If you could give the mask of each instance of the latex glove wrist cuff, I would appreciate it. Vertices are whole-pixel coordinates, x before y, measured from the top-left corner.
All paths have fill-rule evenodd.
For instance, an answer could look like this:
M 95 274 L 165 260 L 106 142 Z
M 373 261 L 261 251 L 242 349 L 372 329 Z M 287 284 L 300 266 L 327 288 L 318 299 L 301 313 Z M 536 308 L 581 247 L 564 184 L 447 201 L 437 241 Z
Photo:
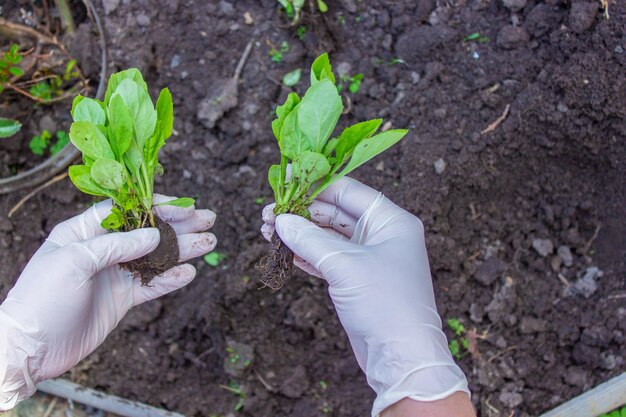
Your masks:
M 39 348 L 39 343 L 21 330 L 19 325 L 0 308 L 0 413 L 11 409 L 19 402 L 33 395 L 36 390 L 36 377 L 29 372 L 31 366 L 36 369 L 29 361 L 36 356 L 36 352 Z

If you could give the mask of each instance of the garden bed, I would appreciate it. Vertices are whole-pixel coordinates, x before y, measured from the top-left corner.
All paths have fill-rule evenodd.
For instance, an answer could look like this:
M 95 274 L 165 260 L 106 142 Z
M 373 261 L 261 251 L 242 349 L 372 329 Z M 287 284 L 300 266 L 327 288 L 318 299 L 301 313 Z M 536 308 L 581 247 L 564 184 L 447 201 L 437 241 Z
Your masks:
M 330 2 L 327 14 L 303 15 L 304 30 L 286 27 L 275 1 L 105 1 L 102 12 L 109 39 L 110 72 L 134 66 L 140 68 L 155 91 L 167 85 L 174 96 L 176 136 L 160 156 L 168 175 L 157 181 L 156 192 L 197 198 L 197 205 L 217 211 L 218 251 L 226 256 L 215 268 L 198 259 L 198 277 L 186 289 L 133 310 L 101 348 L 71 371 L 72 380 L 123 397 L 193 415 L 294 416 L 363 416 L 369 413 L 373 395 L 357 365 L 322 281 L 300 273 L 276 293 L 260 290 L 255 265 L 268 249 L 260 233 L 260 209 L 272 199 L 265 173 L 278 154 L 270 126 L 273 111 L 290 90 L 279 85 L 284 74 L 301 67 L 305 78 L 312 59 L 327 50 L 337 71 L 364 76 L 357 93 L 343 92 L 353 105 L 347 123 L 383 116 L 395 128 L 411 128 L 405 140 L 354 174 L 424 220 L 438 306 L 443 319 L 457 318 L 469 332 L 471 351 L 461 357 L 480 416 L 536 415 L 625 370 L 626 319 L 624 166 L 626 127 L 626 38 L 624 33 L 625 3 L 610 0 L 608 21 L 598 3 L 504 1 L 522 10 L 513 12 L 501 2 L 459 1 Z M 87 207 L 92 202 L 64 180 L 37 194 L 10 219 L 0 218 L 0 298 L 4 298 L 25 264 L 55 224 Z M 250 38 L 258 41 L 241 75 L 238 105 L 213 123 L 200 110 L 202 101 L 230 76 Z M 24 194 L 0 196 L 0 207 L 5 214 Z M 233 366 L 239 356 L 254 354 L 249 366 Z M 286 40 L 280 63 L 271 59 L 272 44 L 278 51 Z M 54 119 L 58 125 L 70 119 L 68 114 Z M 301 82 L 294 88 L 301 94 L 307 83 Z M 8 141 L 1 141 L 0 152 L 7 152 Z

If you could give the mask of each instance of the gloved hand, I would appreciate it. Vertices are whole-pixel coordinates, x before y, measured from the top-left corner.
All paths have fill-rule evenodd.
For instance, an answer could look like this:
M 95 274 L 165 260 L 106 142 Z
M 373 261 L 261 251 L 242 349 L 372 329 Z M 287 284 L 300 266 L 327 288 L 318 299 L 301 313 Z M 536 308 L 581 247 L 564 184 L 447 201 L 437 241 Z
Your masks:
M 99 224 L 110 213 L 112 201 L 108 200 L 93 206 L 83 213 L 56 226 L 48 238 L 32 258 L 0 307 L 0 412 L 10 409 L 19 401 L 33 394 L 37 383 L 64 373 L 97 348 L 131 308 L 180 288 L 191 282 L 195 276 L 195 268 L 189 264 L 180 265 L 153 279 L 148 286 L 142 286 L 140 280 L 132 277 L 130 273 L 120 268 L 117 264 L 139 258 L 153 251 L 159 243 L 160 235 L 156 228 L 146 228 L 124 233 L 107 233 Z M 213 225 L 216 216 L 212 211 L 168 206 L 155 207 L 156 213 L 177 232 L 181 262 L 204 254 L 215 248 L 216 238 L 212 233 L 202 233 Z M 154 195 L 155 203 L 163 202 L 174 198 Z
M 465 376 L 452 359 L 436 308 L 425 243 L 423 225 L 418 218 L 397 206 L 380 193 L 351 178 L 344 178 L 322 193 L 309 209 L 313 223 L 299 216 L 286 214 L 275 217 L 272 204 L 264 209 L 262 233 L 268 241 L 275 229 L 281 239 L 296 255 L 295 264 L 303 270 L 326 280 L 329 285 L 329 292 L 340 320 L 348 336 L 357 359 L 377 397 L 373 405 L 372 416 L 378 416 L 383 410 L 404 398 L 409 398 L 419 401 L 432 401 L 445 398 L 458 391 L 469 393 Z

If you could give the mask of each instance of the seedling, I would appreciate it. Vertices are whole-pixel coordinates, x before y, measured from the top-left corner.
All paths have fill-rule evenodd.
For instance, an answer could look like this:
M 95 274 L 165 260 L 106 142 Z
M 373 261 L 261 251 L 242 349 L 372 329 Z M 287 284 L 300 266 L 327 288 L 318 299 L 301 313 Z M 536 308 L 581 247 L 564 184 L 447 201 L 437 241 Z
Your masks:
M 291 21 L 291 26 L 296 25 L 300 20 L 302 10 L 305 4 L 305 0 L 277 0 L 280 5 L 284 11 L 286 15 Z M 328 6 L 324 0 L 310 0 L 311 6 L 312 8 L 315 7 L 322 13 L 326 13 L 328 10 Z M 315 3 L 315 6 L 312 5 Z
M 225 254 L 218 252 L 215 251 L 205 255 L 203 259 L 209 265 L 215 267 L 219 266 L 220 263 L 228 257 Z
M 8 51 L 3 54 L 0 58 L 0 92 L 4 91 L 5 87 L 14 76 L 18 78 L 24 75 L 24 70 L 18 66 L 23 58 L 19 51 L 19 46 L 16 44 L 11 44 Z
M 62 76 L 52 72 L 47 73 L 42 75 L 45 80 L 40 81 L 35 84 L 29 89 L 29 93 L 34 97 L 39 98 L 42 102 L 47 102 L 62 95 L 65 92 L 63 88 L 64 81 L 70 81 L 79 78 L 80 74 L 76 67 L 76 60 L 70 60 L 67 64 L 63 75 Z
M 303 25 L 301 25 L 296 29 L 296 33 L 297 37 L 301 40 L 304 40 L 308 31 L 307 27 Z
M 407 134 L 408 130 L 389 130 L 377 133 L 383 120 L 379 119 L 362 122 L 346 128 L 337 136 L 331 138 L 343 109 L 341 98 L 337 90 L 336 80 L 326 53 L 316 59 L 311 68 L 311 85 L 302 98 L 291 92 L 284 103 L 276 109 L 277 118 L 272 122 L 272 130 L 277 140 L 281 155 L 280 164 L 272 165 L 269 170 L 268 179 L 273 190 L 276 203 L 275 214 L 291 213 L 310 218 L 308 208 L 320 193 L 340 179 L 398 142 Z M 275 290 L 280 288 L 292 269 L 293 254 L 274 234 L 272 250 L 259 266 L 264 284 Z M 288 175 L 288 167 L 291 163 L 291 176 Z
M 7 138 L 12 136 L 16 134 L 21 128 L 21 123 L 17 121 L 12 119 L 0 118 L 0 138 Z
M 469 346 L 469 340 L 464 337 L 466 330 L 459 320 L 455 318 L 451 318 L 446 321 L 449 327 L 459 338 L 452 339 L 449 344 L 450 351 L 454 357 L 458 360 L 462 358 L 465 354 Z
M 289 51 L 289 45 L 287 41 L 282 41 L 280 47 L 278 48 L 272 45 L 272 46 L 269 52 L 270 58 L 273 62 L 279 63 L 282 62 L 283 58 L 283 54 Z
M 337 87 L 338 91 L 341 93 L 344 89 L 346 85 L 349 92 L 356 94 L 360 89 L 364 76 L 361 72 L 353 76 L 345 75 L 341 76 L 340 82 Z
M 39 135 L 34 136 L 29 143 L 29 147 L 32 153 L 39 156 L 43 156 L 48 148 L 51 155 L 54 155 L 64 148 L 70 141 L 68 134 L 62 130 L 56 132 L 56 142 L 51 145 L 52 135 L 48 130 L 43 130 L 43 132 Z
M 175 231 L 153 214 L 153 199 L 154 175 L 163 173 L 163 168 L 158 161 L 158 153 L 172 133 L 173 123 L 173 107 L 171 94 L 167 88 L 161 90 L 155 109 L 147 87 L 139 70 L 130 69 L 114 74 L 110 77 L 104 101 L 78 96 L 74 100 L 71 113 L 74 121 L 70 128 L 70 140 L 82 152 L 83 164 L 71 166 L 69 170 L 70 179 L 78 189 L 87 194 L 113 199 L 112 213 L 102 221 L 102 227 L 110 231 L 127 231 L 144 227 L 158 227 L 161 232 L 161 241 L 154 253 L 125 265 L 131 271 L 141 276 L 144 285 L 157 275 L 177 264 L 179 254 Z M 187 208 L 195 203 L 192 198 L 180 198 L 160 204 Z
M 490 39 L 486 36 L 482 35 L 478 32 L 474 32 L 463 39 L 464 42 L 475 41 L 476 41 L 480 43 L 485 43 L 490 41 Z
M 238 401 L 232 409 L 237 412 L 242 410 L 245 403 L 246 397 L 246 393 L 241 385 L 231 380 L 228 385 L 229 386 L 223 385 L 219 385 L 219 387 L 228 391 L 232 393 L 238 397 Z

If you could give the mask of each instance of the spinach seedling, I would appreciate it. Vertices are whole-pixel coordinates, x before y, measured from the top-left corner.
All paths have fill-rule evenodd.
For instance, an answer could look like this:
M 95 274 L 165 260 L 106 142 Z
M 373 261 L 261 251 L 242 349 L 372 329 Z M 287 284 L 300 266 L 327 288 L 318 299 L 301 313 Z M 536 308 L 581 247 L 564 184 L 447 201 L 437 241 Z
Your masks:
M 69 130 L 70 141 L 82 152 L 83 164 L 71 166 L 69 170 L 70 179 L 78 189 L 86 194 L 113 199 L 112 212 L 102 222 L 102 228 L 112 231 L 127 231 L 144 227 L 158 227 L 161 232 L 161 241 L 155 252 L 128 265 L 128 269 L 141 275 L 142 282 L 146 283 L 155 276 L 177 264 L 179 254 L 175 231 L 153 214 L 153 192 L 155 175 L 163 173 L 163 168 L 158 160 L 158 153 L 172 133 L 173 125 L 173 109 L 172 96 L 167 88 L 162 89 L 155 107 L 149 94 L 147 85 L 138 69 L 130 69 L 114 74 L 110 77 L 104 101 L 78 96 L 74 99 L 71 114 L 74 121 Z M 180 198 L 160 204 L 181 207 L 191 207 L 195 201 L 190 198 Z M 157 262 L 148 258 L 155 254 L 160 257 Z
M 272 165 L 269 170 L 268 179 L 274 194 L 276 205 L 274 210 L 276 214 L 290 213 L 310 218 L 308 208 L 319 194 L 337 181 L 398 142 L 407 134 L 408 130 L 389 130 L 377 133 L 383 119 L 378 119 L 361 122 L 346 128 L 338 135 L 333 137 L 333 133 L 344 108 L 328 56 L 325 52 L 312 63 L 310 79 L 311 85 L 301 99 L 296 93 L 290 93 L 283 105 L 276 107 L 276 118 L 272 123 L 272 129 L 280 150 L 281 158 L 280 164 Z M 292 267 L 293 254 L 285 248 L 275 234 L 271 253 L 259 266 L 264 284 L 274 289 L 280 288 Z M 288 176 L 288 167 L 291 163 L 291 174 Z
M 459 338 L 452 339 L 449 344 L 449 349 L 452 354 L 457 360 L 461 359 L 469 348 L 469 341 L 464 335 L 466 334 L 466 330 L 459 320 L 455 318 L 451 318 L 446 321 L 449 327 Z

